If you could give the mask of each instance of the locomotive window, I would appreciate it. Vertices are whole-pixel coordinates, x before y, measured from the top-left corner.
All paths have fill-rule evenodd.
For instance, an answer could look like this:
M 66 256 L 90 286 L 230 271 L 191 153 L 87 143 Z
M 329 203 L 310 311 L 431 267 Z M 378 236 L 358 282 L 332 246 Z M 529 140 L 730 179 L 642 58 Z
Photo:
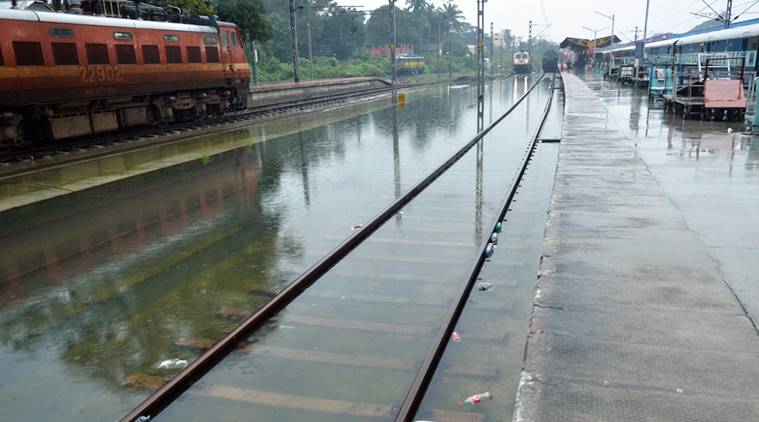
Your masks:
M 142 45 L 143 60 L 144 64 L 160 64 L 160 59 L 159 50 L 158 46 L 152 45 Z
M 237 46 L 237 37 L 236 32 L 230 32 L 229 34 L 231 38 L 232 45 L 235 47 Z
M 55 63 L 57 65 L 79 65 L 76 44 L 72 43 L 52 43 L 52 47 Z
M 165 46 L 166 53 L 167 63 L 181 63 L 182 61 L 181 55 L 181 51 L 180 47 L 176 46 Z
M 163 37 L 165 41 L 170 42 L 179 42 L 179 36 L 174 34 L 165 34 Z
M 116 51 L 117 60 L 118 64 L 137 64 L 135 50 L 134 46 L 130 45 L 115 45 Z
M 105 44 L 86 44 L 86 49 L 88 64 L 91 65 L 108 65 L 109 61 L 107 47 Z
M 51 38 L 70 38 L 74 37 L 74 34 L 73 30 L 66 28 L 50 28 L 48 32 Z
M 218 43 L 218 37 L 215 35 L 204 36 L 204 43 L 207 45 L 217 45 Z
M 124 41 L 129 41 L 133 40 L 133 34 L 129 32 L 115 32 L 114 31 L 113 36 L 115 40 Z
M 201 63 L 201 57 L 200 48 L 198 47 L 188 46 L 187 48 L 186 46 L 187 59 L 188 63 Z
M 222 48 L 224 49 L 228 48 L 229 44 L 229 33 L 227 32 L 223 32 L 222 35 Z
M 205 47 L 207 63 L 219 63 L 219 52 L 217 47 Z
M 44 65 L 44 60 L 40 43 L 34 42 L 13 42 L 13 48 L 17 66 L 33 66 Z

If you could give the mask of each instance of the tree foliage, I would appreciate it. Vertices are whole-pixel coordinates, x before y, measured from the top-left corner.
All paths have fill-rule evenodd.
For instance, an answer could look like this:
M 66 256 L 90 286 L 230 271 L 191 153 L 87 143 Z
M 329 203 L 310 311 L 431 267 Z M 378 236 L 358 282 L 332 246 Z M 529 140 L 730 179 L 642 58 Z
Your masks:
M 244 38 L 261 41 L 265 41 L 270 39 L 272 35 L 272 28 L 266 17 L 264 7 L 260 0 L 219 0 L 216 10 L 216 12 L 221 20 L 232 22 L 238 25 L 240 31 Z

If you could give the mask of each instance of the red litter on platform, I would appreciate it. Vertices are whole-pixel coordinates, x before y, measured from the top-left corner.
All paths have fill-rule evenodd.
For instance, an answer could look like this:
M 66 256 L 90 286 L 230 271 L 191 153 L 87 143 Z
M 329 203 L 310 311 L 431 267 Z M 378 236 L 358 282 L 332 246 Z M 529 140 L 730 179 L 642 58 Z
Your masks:
M 451 339 L 452 341 L 457 343 L 462 341 L 462 338 L 459 333 L 454 331 L 451 336 Z
M 464 403 L 474 405 L 480 404 L 482 400 L 490 400 L 494 399 L 490 392 L 484 392 L 486 393 L 472 395 L 465 400 Z

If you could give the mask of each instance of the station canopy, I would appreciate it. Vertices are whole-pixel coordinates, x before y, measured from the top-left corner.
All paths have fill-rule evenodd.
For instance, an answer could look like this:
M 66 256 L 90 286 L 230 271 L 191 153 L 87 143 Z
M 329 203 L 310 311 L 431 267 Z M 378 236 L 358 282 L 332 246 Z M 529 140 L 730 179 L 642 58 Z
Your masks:
M 585 49 L 594 48 L 594 39 L 588 39 L 567 37 L 560 45 L 560 48 Z M 612 37 L 610 36 L 595 39 L 595 48 L 601 48 L 610 45 Z M 621 43 L 621 39 L 614 35 L 614 44 Z

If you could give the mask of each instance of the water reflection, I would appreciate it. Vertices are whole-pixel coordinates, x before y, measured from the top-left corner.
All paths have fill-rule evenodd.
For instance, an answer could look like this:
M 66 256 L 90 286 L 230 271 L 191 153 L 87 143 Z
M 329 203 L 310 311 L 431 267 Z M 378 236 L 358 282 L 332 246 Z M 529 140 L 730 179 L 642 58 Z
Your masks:
M 179 144 L 147 152 L 137 161 L 133 155 L 93 163 L 94 174 L 118 174 L 143 165 L 145 154 L 160 160 L 190 154 L 198 159 L 121 181 L 1 214 L 0 240 L 9 247 L 0 258 L 0 366 L 3 372 L 0 384 L 0 406 L 5 417 L 17 419 L 50 419 L 107 420 L 119 417 L 148 394 L 139 388 L 153 389 L 177 372 L 158 369 L 157 362 L 171 358 L 191 359 L 201 352 L 199 346 L 218 339 L 236 325 L 236 321 L 217 317 L 221 308 L 256 308 L 349 233 L 351 224 L 363 222 L 470 138 L 475 124 L 472 89 L 453 92 L 444 87 L 413 94 L 404 110 L 370 104 L 356 106 L 364 112 L 333 112 L 269 123 L 200 139 L 191 147 Z M 503 112 L 511 101 L 509 80 L 494 100 L 493 113 Z M 59 185 L 69 177 L 61 170 L 45 176 Z M 244 146 L 216 154 L 219 144 Z M 482 179 L 482 163 L 478 163 L 478 178 Z M 46 406 L 34 406 L 43 396 Z

